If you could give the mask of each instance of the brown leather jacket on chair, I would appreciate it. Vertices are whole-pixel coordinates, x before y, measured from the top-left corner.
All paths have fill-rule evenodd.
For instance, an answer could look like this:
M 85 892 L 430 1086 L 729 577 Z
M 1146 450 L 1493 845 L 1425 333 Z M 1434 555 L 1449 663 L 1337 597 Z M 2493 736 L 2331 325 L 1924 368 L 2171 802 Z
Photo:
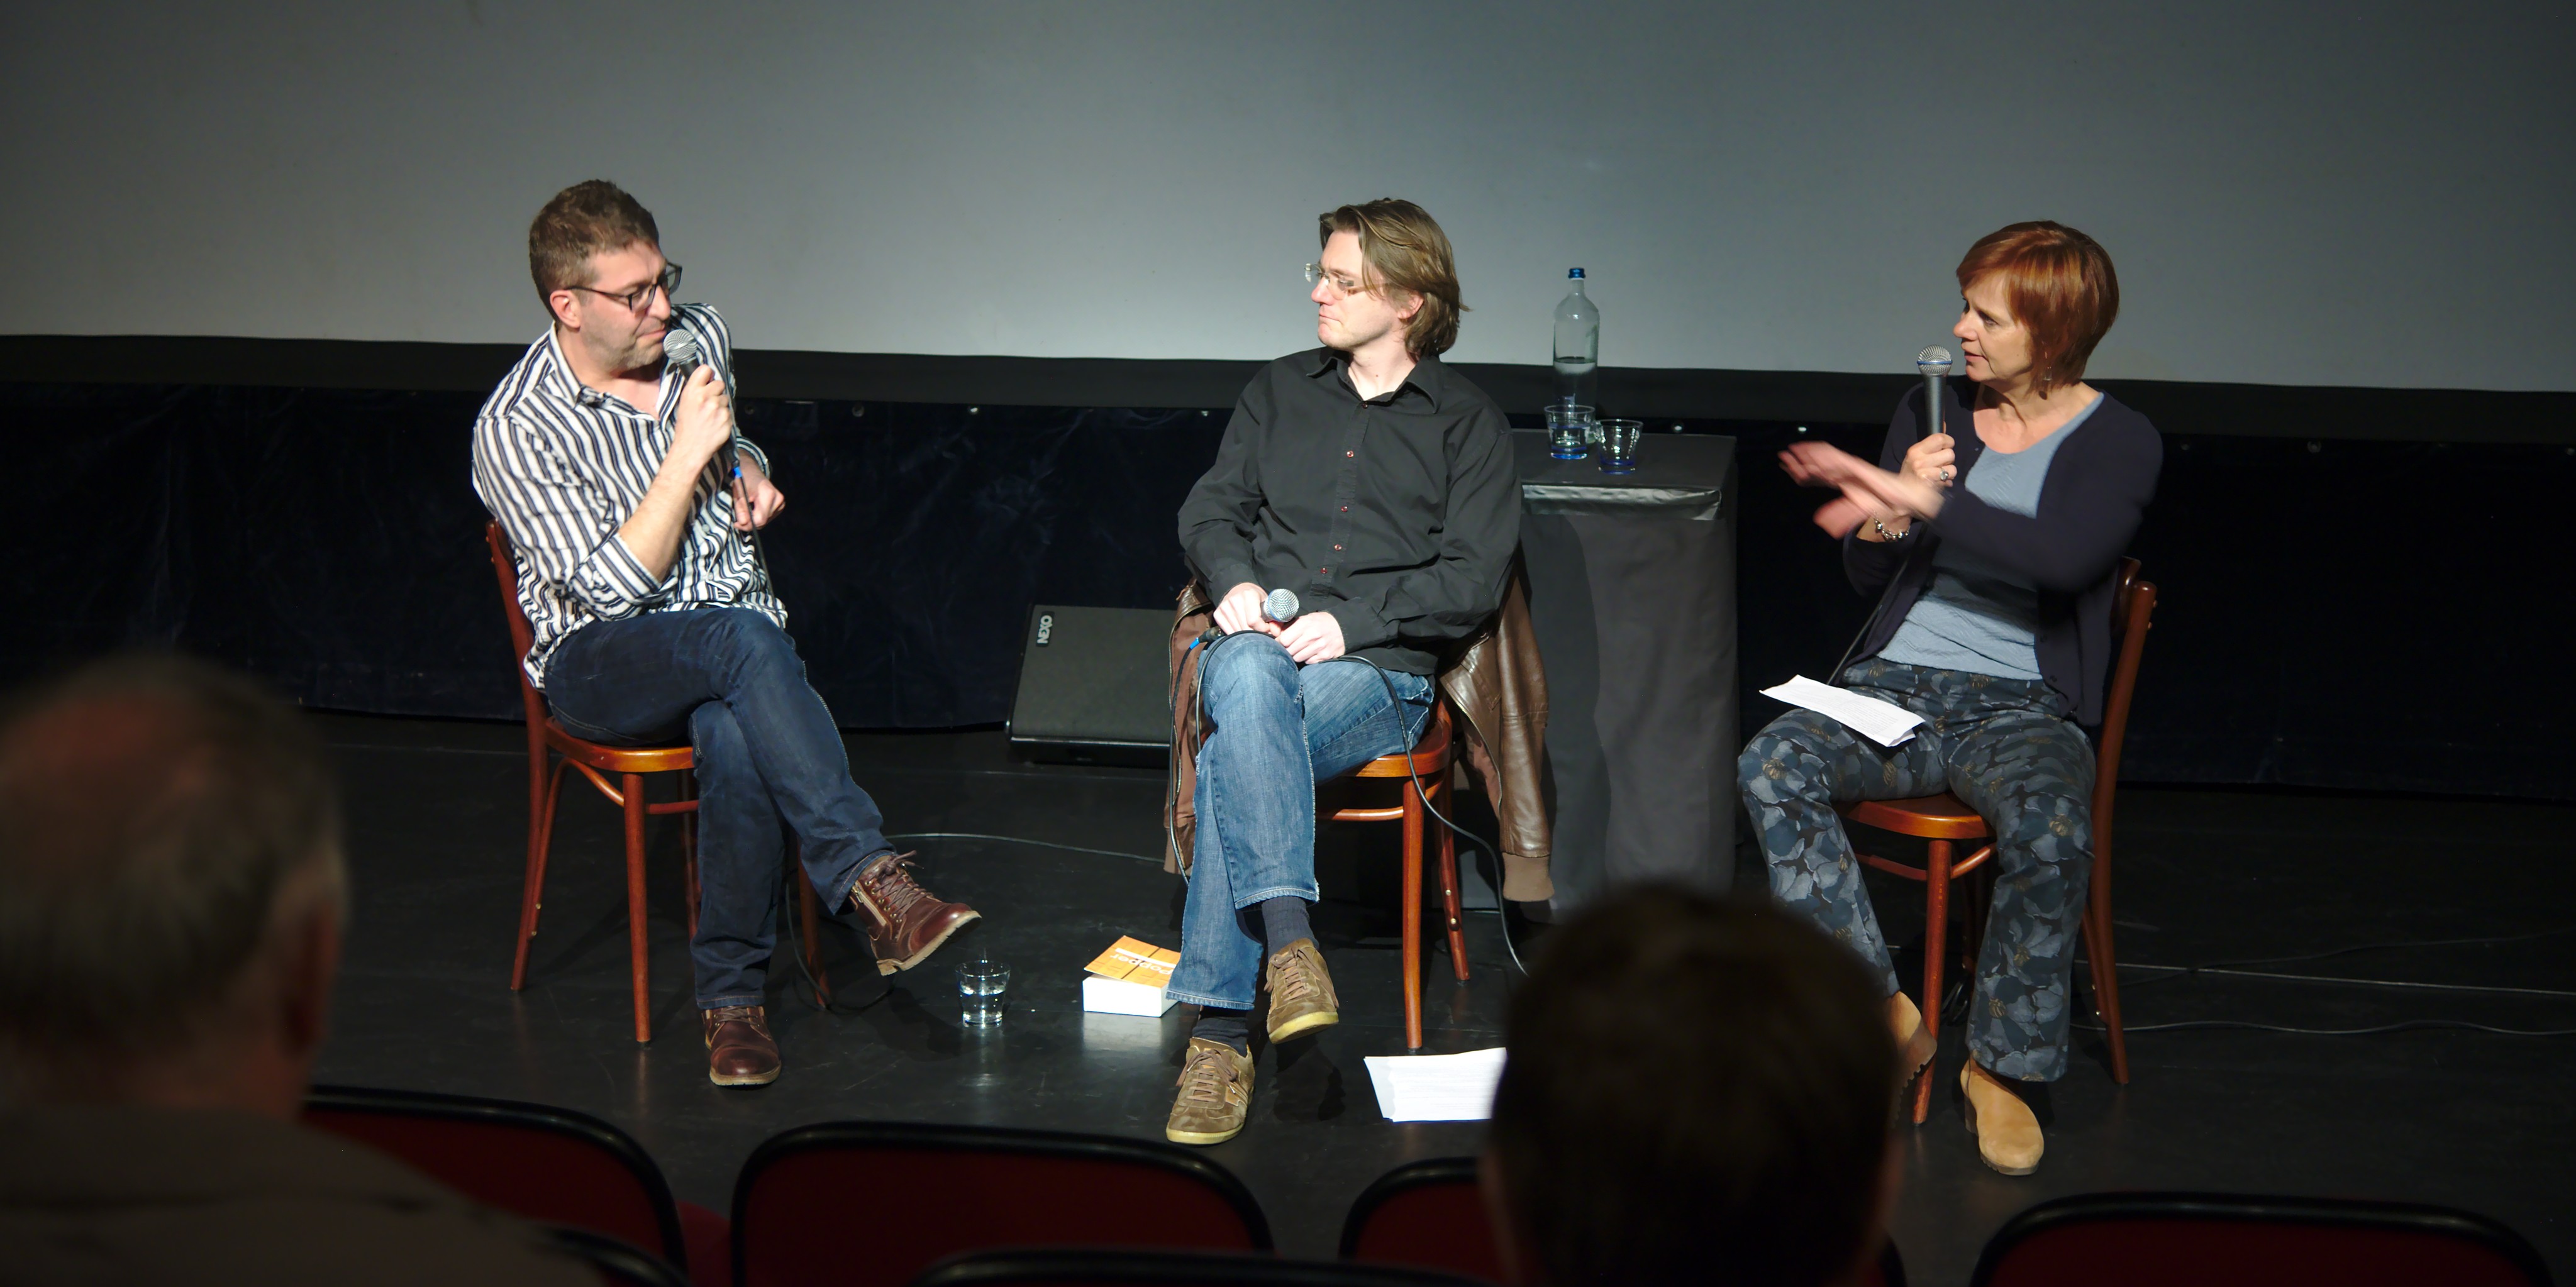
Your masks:
M 1528 614 L 1526 577 L 1516 555 L 1500 609 L 1482 629 L 1449 650 L 1436 682 L 1458 715 L 1467 760 L 1481 780 L 1500 823 L 1499 847 L 1504 870 L 1502 896 L 1518 902 L 1551 898 L 1549 796 L 1544 757 L 1547 701 L 1544 671 Z M 1195 824 L 1194 793 L 1198 729 L 1184 714 L 1195 707 L 1199 652 L 1190 646 L 1212 623 L 1213 601 L 1196 581 L 1181 591 L 1169 644 L 1174 723 L 1166 812 L 1165 870 L 1185 875 L 1193 852 Z

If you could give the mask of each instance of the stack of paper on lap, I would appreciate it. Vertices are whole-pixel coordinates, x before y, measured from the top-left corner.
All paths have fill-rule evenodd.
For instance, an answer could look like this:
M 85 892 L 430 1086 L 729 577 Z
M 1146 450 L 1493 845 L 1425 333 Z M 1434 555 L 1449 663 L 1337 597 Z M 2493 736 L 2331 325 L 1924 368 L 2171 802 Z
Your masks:
M 1088 972 L 1084 980 L 1083 997 L 1085 1011 L 1153 1017 L 1162 1015 L 1175 1004 L 1164 992 L 1180 956 L 1176 950 L 1160 948 L 1131 937 L 1122 937 L 1086 967 Z

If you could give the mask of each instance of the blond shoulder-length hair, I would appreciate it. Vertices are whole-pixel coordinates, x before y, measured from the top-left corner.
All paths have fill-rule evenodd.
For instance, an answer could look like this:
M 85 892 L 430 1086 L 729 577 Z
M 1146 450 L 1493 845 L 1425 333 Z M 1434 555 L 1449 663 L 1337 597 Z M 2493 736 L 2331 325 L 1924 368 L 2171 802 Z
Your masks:
M 1356 205 L 1344 205 L 1319 216 L 1319 246 L 1337 232 L 1350 232 L 1357 236 L 1369 289 L 1407 291 L 1421 298 L 1421 307 L 1406 325 L 1406 348 L 1416 358 L 1443 353 L 1455 344 L 1460 315 L 1468 310 L 1461 300 L 1450 241 L 1436 221 L 1416 203 L 1396 198 L 1383 198 Z

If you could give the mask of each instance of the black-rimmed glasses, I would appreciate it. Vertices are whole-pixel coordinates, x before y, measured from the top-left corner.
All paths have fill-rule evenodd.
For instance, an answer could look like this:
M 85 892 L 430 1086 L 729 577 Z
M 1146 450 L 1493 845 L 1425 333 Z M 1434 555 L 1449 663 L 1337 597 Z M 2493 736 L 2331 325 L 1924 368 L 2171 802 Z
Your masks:
M 590 292 L 618 302 L 631 312 L 640 312 L 649 304 L 652 294 L 659 289 L 667 299 L 675 300 L 677 289 L 682 277 L 682 267 L 675 263 L 666 263 L 665 267 L 656 279 L 625 293 L 613 293 L 586 286 L 574 286 L 570 289 Z

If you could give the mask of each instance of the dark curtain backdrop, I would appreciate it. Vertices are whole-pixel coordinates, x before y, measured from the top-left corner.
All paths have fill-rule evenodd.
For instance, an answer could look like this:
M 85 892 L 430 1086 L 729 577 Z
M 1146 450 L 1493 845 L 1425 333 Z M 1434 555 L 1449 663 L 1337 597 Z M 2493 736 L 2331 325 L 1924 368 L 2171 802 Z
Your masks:
M 2557 754 L 2576 699 L 2537 665 L 2570 584 L 2559 537 L 2576 451 L 2563 447 L 2195 436 L 2169 424 L 2162 493 L 2134 550 L 2164 594 L 2144 659 L 2127 778 L 2576 798 Z M 239 387 L 0 383 L 0 420 L 26 476 L 3 570 L 10 605 L 0 639 L 8 679 L 123 646 L 176 646 L 265 675 L 311 706 L 406 715 L 515 718 L 511 660 L 468 478 L 468 427 L 481 395 Z M 1163 607 L 1184 576 L 1171 516 L 1213 454 L 1224 413 L 757 400 L 743 404 L 744 429 L 771 453 L 791 505 L 767 545 L 811 677 L 847 728 L 989 725 L 1006 717 L 1028 604 Z M 1781 709 L 1750 692 L 1799 671 L 1821 677 L 1867 610 L 1842 581 L 1835 546 L 1806 522 L 1819 494 L 1793 489 L 1768 461 L 1801 431 L 1789 424 L 1683 423 L 1740 438 L 1740 618 L 1747 729 Z M 1879 426 L 1816 426 L 1813 435 L 1874 452 Z

